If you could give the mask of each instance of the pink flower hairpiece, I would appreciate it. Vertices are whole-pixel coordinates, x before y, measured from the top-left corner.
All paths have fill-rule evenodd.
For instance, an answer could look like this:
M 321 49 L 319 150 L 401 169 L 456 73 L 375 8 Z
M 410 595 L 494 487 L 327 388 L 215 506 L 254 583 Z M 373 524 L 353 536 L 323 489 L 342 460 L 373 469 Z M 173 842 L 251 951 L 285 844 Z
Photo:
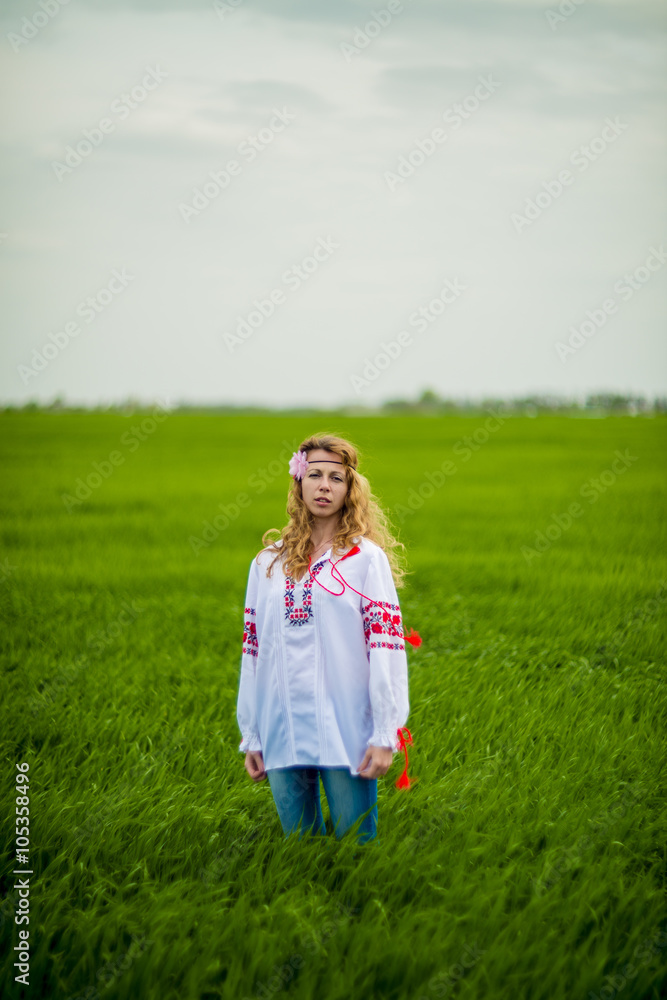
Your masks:
M 295 479 L 301 480 L 306 473 L 308 465 L 307 456 L 307 452 L 301 451 L 297 453 L 295 452 L 289 462 L 289 469 L 290 475 Z

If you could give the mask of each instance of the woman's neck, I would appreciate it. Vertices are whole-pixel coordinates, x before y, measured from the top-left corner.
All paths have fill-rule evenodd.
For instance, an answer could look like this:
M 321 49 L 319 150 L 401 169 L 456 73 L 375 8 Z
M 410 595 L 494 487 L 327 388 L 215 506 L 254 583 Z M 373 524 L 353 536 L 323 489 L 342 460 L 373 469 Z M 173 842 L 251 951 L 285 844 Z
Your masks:
M 320 548 L 326 543 L 332 542 L 340 525 L 340 517 L 334 524 L 328 522 L 320 527 L 319 524 L 314 525 L 311 535 L 311 546 L 313 552 Z

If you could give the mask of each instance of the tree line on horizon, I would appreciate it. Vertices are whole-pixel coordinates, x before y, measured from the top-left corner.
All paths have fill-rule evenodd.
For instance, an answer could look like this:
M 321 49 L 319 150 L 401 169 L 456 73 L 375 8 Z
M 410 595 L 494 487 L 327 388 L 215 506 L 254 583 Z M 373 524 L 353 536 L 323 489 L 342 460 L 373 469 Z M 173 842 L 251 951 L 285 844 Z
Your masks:
M 301 406 L 261 406 L 253 404 L 180 402 L 169 408 L 170 412 L 251 413 L 335 412 L 344 415 L 357 415 L 379 413 L 463 413 L 494 408 L 509 412 L 533 415 L 539 413 L 598 412 L 635 415 L 667 413 L 667 397 L 624 394 L 613 392 L 588 393 L 583 399 L 552 394 L 532 394 L 514 397 L 491 397 L 458 399 L 443 397 L 431 389 L 424 389 L 416 399 L 389 399 L 374 406 L 355 403 L 329 407 Z M 111 404 L 85 405 L 69 403 L 60 395 L 50 402 L 31 400 L 21 404 L 0 403 L 0 410 L 6 412 L 27 411 L 50 412 L 111 412 L 126 413 L 149 408 L 155 404 L 134 398 Z

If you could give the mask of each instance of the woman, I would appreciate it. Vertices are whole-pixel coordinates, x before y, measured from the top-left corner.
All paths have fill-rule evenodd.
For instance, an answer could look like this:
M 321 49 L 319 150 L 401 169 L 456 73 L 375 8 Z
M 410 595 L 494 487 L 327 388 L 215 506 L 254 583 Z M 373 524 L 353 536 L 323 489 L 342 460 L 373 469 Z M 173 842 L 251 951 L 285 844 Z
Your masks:
M 322 780 L 337 838 L 358 822 L 359 844 L 377 836 L 377 779 L 390 768 L 409 711 L 407 663 L 397 589 L 404 577 L 394 550 L 403 545 L 395 540 L 365 477 L 357 471 L 358 455 L 350 441 L 327 434 L 306 439 L 288 466 L 293 479 L 288 498 L 289 523 L 280 531 L 270 528 L 261 539 L 265 547 L 251 563 L 245 602 L 244 635 L 237 713 L 246 770 L 255 782 L 268 778 L 285 836 L 296 829 L 326 835 L 318 784 Z M 398 787 L 409 787 L 406 768 Z M 418 646 L 420 638 L 413 634 L 406 640 Z

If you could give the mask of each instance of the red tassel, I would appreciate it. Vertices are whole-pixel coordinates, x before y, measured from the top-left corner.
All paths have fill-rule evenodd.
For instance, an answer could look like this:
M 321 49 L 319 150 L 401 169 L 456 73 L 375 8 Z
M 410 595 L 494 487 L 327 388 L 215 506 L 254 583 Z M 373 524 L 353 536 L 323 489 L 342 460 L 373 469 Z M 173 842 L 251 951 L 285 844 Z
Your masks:
M 407 774 L 404 770 L 400 776 L 395 783 L 396 787 L 400 789 L 406 789 L 406 790 L 410 788 L 411 780 Z
M 409 729 L 405 727 L 397 729 L 398 741 L 398 750 L 403 749 L 405 753 L 405 765 L 403 771 L 395 783 L 396 787 L 403 790 L 408 790 L 416 779 L 410 779 L 407 773 L 408 765 L 408 757 L 407 744 L 413 745 L 413 740 Z M 407 737 L 403 735 L 407 733 Z
M 405 641 L 416 647 L 420 646 L 422 644 L 422 640 L 420 635 L 411 628 L 409 636 L 404 636 Z

